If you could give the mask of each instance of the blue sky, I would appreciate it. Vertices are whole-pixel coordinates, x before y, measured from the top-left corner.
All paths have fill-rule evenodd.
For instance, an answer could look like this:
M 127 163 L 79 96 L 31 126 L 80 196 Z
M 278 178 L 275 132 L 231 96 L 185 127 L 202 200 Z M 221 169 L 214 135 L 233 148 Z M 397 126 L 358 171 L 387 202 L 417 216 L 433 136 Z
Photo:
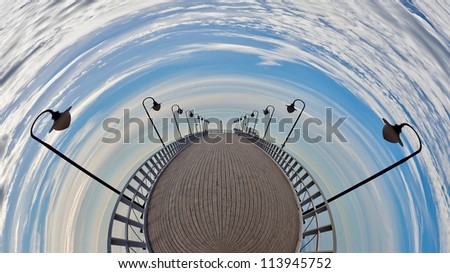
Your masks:
M 424 141 L 424 150 L 418 157 L 363 188 L 334 202 L 332 208 L 338 235 L 338 252 L 450 252 L 448 167 L 450 167 L 448 131 L 450 127 L 448 108 L 450 80 L 448 76 L 449 52 L 448 16 L 438 4 L 386 3 L 376 6 L 370 3 L 322 3 L 301 5 L 272 2 L 245 1 L 229 4 L 212 1 L 160 1 L 151 4 L 126 2 L 121 6 L 98 1 L 89 5 L 76 5 L 66 11 L 64 2 L 53 6 L 31 2 L 20 9 L 21 3 L 3 4 L 0 37 L 7 43 L 1 53 L 5 60 L 1 70 L 0 137 L 3 152 L 0 156 L 0 252 L 104 252 L 106 248 L 106 231 L 115 196 L 41 147 L 28 136 L 28 130 L 35 117 L 43 110 L 49 108 L 62 111 L 72 104 L 73 123 L 68 130 L 45 135 L 48 117 L 37 124 L 36 131 L 50 143 L 119 189 L 128 176 L 153 151 L 159 148 L 160 143 L 139 143 L 138 127 L 132 127 L 131 143 L 104 144 L 100 140 L 108 134 L 100 126 L 107 117 L 123 119 L 124 109 L 129 109 L 131 117 L 146 118 L 140 102 L 147 96 L 152 96 L 162 103 L 161 111 L 154 114 L 156 124 L 173 139 L 173 123 L 164 131 L 161 118 L 172 117 L 170 106 L 177 102 L 183 109 L 193 109 L 205 117 L 215 117 L 226 121 L 272 104 L 276 107 L 275 118 L 296 118 L 286 112 L 285 105 L 299 97 L 307 103 L 301 123 L 310 118 L 326 119 L 326 108 L 333 108 L 333 121 L 343 116 L 347 118 L 340 129 L 347 140 L 309 144 L 302 139 L 285 147 L 307 166 L 321 184 L 326 195 L 331 196 L 376 172 L 406 155 L 418 146 L 415 136 L 406 130 L 403 136 L 405 147 L 384 142 L 381 136 L 382 116 L 393 123 L 407 122 L 416 127 Z M 288 132 L 277 132 L 277 125 L 272 125 L 271 131 L 277 143 L 281 143 Z M 324 134 L 326 128 L 311 126 L 311 133 Z M 188 130 L 183 123 L 181 129 L 185 135 Z

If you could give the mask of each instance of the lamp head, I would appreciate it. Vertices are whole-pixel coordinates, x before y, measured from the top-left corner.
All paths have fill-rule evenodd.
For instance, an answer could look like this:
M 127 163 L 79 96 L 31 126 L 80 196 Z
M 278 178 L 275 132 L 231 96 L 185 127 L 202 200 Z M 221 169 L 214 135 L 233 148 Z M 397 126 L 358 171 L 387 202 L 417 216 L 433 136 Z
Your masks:
M 400 137 L 401 130 L 403 126 L 395 124 L 396 125 L 391 125 L 388 121 L 383 118 L 384 119 L 382 119 L 385 124 L 382 130 L 383 138 L 387 141 L 393 143 L 399 143 L 402 147 L 403 145 L 403 143 Z
M 178 108 L 177 112 L 179 113 L 177 114 L 182 114 L 183 113 L 183 109 L 179 108 Z
M 253 112 L 251 115 L 251 117 L 254 117 L 255 116 Z
M 291 103 L 293 104 L 287 105 L 287 109 L 288 113 L 294 113 L 292 112 L 296 111 L 294 104 L 295 103 Z
M 155 102 L 157 101 L 153 99 L 153 107 L 152 107 L 155 111 L 159 111 L 161 107 L 161 104 L 157 102 Z
M 263 114 L 266 115 L 270 114 L 269 113 L 269 110 L 267 108 L 263 110 Z
M 190 112 L 189 116 L 192 117 L 194 116 L 194 113 L 192 111 L 188 111 Z
M 72 106 L 69 107 L 69 108 L 62 113 L 61 113 L 57 111 L 52 111 L 50 112 L 52 116 L 53 121 L 54 121 L 52 126 L 49 131 L 49 133 L 53 131 L 53 130 L 60 131 L 64 130 L 70 126 L 71 120 L 70 109 L 71 111 Z

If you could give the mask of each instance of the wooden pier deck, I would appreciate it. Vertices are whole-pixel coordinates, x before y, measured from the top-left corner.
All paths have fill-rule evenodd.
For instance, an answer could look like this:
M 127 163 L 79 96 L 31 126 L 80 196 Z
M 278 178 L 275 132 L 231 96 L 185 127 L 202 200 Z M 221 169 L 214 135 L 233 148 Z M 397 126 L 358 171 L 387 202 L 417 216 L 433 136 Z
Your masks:
M 203 140 L 188 147 L 177 156 L 167 167 L 161 176 L 153 191 L 148 213 L 148 236 L 153 252 L 205 252 L 298 252 L 302 222 L 296 195 L 284 173 L 272 159 L 255 145 L 234 134 L 208 135 L 209 139 L 219 137 L 223 139 L 213 144 L 207 143 Z M 230 140 L 226 144 L 225 136 Z

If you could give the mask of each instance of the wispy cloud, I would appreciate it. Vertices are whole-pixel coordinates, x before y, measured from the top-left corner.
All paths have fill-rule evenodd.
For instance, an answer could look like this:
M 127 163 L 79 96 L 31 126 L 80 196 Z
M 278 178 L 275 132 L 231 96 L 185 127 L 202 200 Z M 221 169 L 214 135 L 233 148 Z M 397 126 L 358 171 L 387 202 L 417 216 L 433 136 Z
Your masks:
M 3 158 L 4 155 L 8 146 L 9 136 L 7 135 L 4 135 L 0 136 L 0 159 Z
M 0 84 L 0 116 L 2 135 L 0 139 L 0 212 L 0 250 L 5 251 L 98 251 L 103 242 L 99 231 L 107 220 L 92 221 L 92 212 L 108 211 L 110 204 L 88 200 L 94 185 L 87 178 L 60 162 L 28 137 L 29 125 L 41 110 L 48 108 L 63 108 L 74 104 L 72 131 L 42 137 L 119 185 L 129 170 L 147 155 L 141 147 L 119 146 L 100 149 L 98 143 L 103 133 L 96 125 L 101 124 L 101 115 L 120 115 L 123 108 L 131 108 L 134 116 L 143 115 L 139 99 L 150 93 L 168 102 L 177 102 L 184 107 L 201 109 L 211 115 L 226 117 L 232 112 L 242 113 L 269 103 L 277 104 L 276 115 L 284 116 L 283 104 L 300 95 L 309 101 L 306 116 L 323 116 L 323 108 L 330 104 L 354 122 L 345 128 L 354 146 L 340 144 L 307 146 L 295 145 L 288 148 L 307 163 L 322 179 L 329 195 L 404 155 L 404 151 L 380 144 L 374 134 L 380 116 L 395 122 L 410 122 L 417 128 L 426 146 L 416 160 L 336 206 L 338 225 L 344 229 L 342 250 L 367 251 L 420 251 L 423 232 L 439 230 L 439 251 L 450 251 L 450 209 L 449 202 L 450 136 L 450 88 L 449 9 L 445 3 L 345 2 L 287 3 L 248 1 L 194 4 L 168 1 L 92 2 L 88 5 L 59 2 L 52 4 L 26 1 L 2 4 L 0 10 L 0 35 L 2 42 Z M 128 163 L 112 169 L 101 163 L 114 155 L 129 159 Z M 405 142 L 412 150 L 416 145 L 414 135 L 405 131 Z M 395 238 L 399 231 L 391 226 L 402 228 L 411 244 Z M 78 241 L 89 234 L 95 243 Z M 163 109 L 156 116 L 170 115 L 169 110 Z M 438 227 L 423 225 L 420 221 L 436 223 Z M 99 190 L 104 201 L 111 197 Z M 398 208 L 386 213 L 389 204 Z M 43 132 L 44 121 L 36 129 Z M 61 222 L 68 224 L 58 232 Z M 325 160 L 331 162 L 326 169 L 323 164 Z M 378 239 L 387 235 L 392 241 Z M 353 225 L 358 218 L 365 220 Z M 84 222 L 94 222 L 84 227 Z

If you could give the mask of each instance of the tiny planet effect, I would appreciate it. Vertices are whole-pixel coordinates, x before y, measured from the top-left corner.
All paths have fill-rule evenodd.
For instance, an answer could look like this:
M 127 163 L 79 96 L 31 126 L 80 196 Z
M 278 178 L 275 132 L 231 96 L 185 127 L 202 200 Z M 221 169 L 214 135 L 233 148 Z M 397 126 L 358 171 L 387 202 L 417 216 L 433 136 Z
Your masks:
M 338 252 L 450 252 L 450 136 L 450 15 L 448 2 L 426 1 L 222 1 L 31 1 L 5 1 L 0 4 L 0 200 L 0 252 L 105 252 L 108 226 L 116 195 L 62 160 L 30 137 L 29 130 L 36 117 L 47 108 L 62 112 L 71 106 L 72 124 L 67 130 L 48 133 L 52 120 L 46 115 L 36 122 L 35 133 L 78 163 L 119 189 L 142 161 L 160 148 L 160 142 L 152 136 L 141 101 L 149 95 L 161 102 L 161 111 L 151 113 L 166 142 L 177 138 L 170 107 L 176 103 L 203 116 L 223 121 L 225 127 L 231 129 L 232 121 L 256 109 L 261 112 L 269 103 L 276 108 L 269 135 L 278 145 L 283 142 L 297 115 L 286 112 L 286 105 L 300 97 L 307 106 L 286 149 L 306 166 L 320 184 L 325 196 L 331 196 L 349 187 L 413 152 L 418 146 L 416 135 L 405 127 L 401 136 L 405 147 L 387 142 L 382 137 L 383 118 L 393 124 L 407 122 L 417 130 L 424 144 L 422 152 L 411 160 L 365 186 L 333 202 L 331 207 L 336 227 Z M 115 142 L 107 129 L 113 119 L 120 136 Z M 261 136 L 265 129 L 261 121 L 255 128 Z M 180 123 L 181 134 L 188 134 L 187 124 Z

